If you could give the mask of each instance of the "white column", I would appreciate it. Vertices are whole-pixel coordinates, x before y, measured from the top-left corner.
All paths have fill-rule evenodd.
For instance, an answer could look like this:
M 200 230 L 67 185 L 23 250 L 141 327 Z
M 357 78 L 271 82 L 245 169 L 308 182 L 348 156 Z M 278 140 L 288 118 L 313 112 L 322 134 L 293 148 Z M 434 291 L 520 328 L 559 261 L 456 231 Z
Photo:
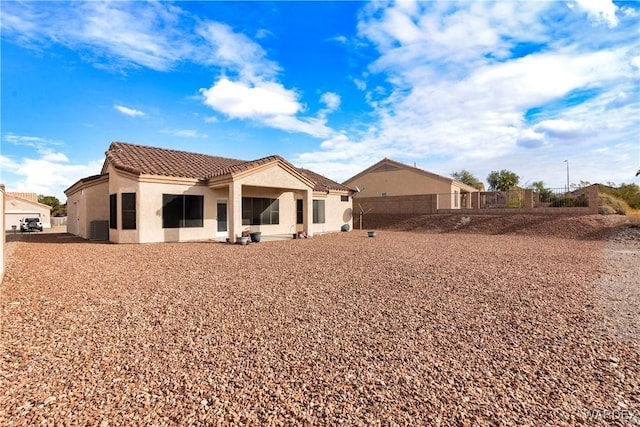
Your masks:
M 236 182 L 229 183 L 228 214 L 228 230 L 230 241 L 234 243 L 236 242 L 236 237 L 241 235 L 242 231 L 242 185 Z
M 303 208 L 304 218 L 304 231 L 310 238 L 313 234 L 312 228 L 313 220 L 313 189 L 307 189 L 304 194 L 303 200 L 304 210 Z

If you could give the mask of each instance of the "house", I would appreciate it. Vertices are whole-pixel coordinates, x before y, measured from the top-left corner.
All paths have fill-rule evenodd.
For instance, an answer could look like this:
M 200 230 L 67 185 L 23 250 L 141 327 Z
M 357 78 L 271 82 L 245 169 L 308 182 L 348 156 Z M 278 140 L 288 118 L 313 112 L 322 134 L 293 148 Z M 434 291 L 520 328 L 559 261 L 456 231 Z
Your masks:
M 260 231 L 264 235 L 285 235 L 303 231 L 310 235 L 338 231 L 346 224 L 352 227 L 352 191 L 347 187 L 308 170 L 297 168 L 281 157 L 276 155 L 250 161 L 240 160 L 113 141 L 106 153 L 106 158 L 100 174 L 81 179 L 64 191 L 67 196 L 67 232 L 86 238 L 105 234 L 109 240 L 116 243 L 136 243 L 204 240 L 227 237 L 233 242 L 245 231 Z
M 356 188 L 359 192 L 353 197 L 358 198 L 365 198 L 399 196 L 413 196 L 431 194 L 439 194 L 439 208 L 457 209 L 461 207 L 467 207 L 470 202 L 469 193 L 477 192 L 478 190 L 464 183 L 389 159 L 385 158 L 342 183 L 349 188 Z
M 38 202 L 38 197 L 36 193 L 10 192 L 5 192 L 5 230 L 11 230 L 14 225 L 19 231 L 20 227 L 20 219 L 27 217 L 38 217 L 42 223 L 44 228 L 51 228 L 51 207 L 47 205 Z
M 6 234 L 4 231 L 0 240 L 0 282 L 1 284 L 4 276 L 5 260 L 5 250 Z M 4 184 L 0 184 L 0 229 L 5 230 L 5 188 Z

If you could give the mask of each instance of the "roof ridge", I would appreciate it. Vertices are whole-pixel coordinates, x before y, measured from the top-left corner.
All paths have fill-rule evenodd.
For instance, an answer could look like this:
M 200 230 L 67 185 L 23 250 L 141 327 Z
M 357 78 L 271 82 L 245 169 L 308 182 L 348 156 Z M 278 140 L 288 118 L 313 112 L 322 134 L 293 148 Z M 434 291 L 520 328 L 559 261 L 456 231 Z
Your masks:
M 231 160 L 241 162 L 248 162 L 247 160 L 228 157 L 218 156 L 210 154 L 202 153 L 198 153 L 191 151 L 181 150 L 170 148 L 158 147 L 142 144 L 132 143 L 120 141 L 113 141 L 107 151 L 110 151 L 113 146 L 117 144 L 118 145 L 128 146 L 146 149 L 157 150 L 185 154 L 193 156 L 193 155 L 213 158 L 220 159 Z

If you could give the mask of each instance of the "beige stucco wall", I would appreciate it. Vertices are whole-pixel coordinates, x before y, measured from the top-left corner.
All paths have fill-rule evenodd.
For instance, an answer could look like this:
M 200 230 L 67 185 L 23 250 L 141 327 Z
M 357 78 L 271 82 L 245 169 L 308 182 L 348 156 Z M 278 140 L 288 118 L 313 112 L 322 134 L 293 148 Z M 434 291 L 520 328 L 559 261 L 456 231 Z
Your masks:
M 315 192 L 312 200 L 325 200 L 325 223 L 317 224 L 312 224 L 312 230 L 314 234 L 339 231 L 344 224 L 350 225 L 349 226 L 350 231 L 353 226 L 353 218 L 352 199 L 349 195 L 349 200 L 345 202 L 341 201 L 341 196 L 348 194 L 336 193 L 325 193 Z
M 386 193 L 386 196 L 413 195 L 420 194 L 449 193 L 453 193 L 453 187 L 450 182 L 431 177 L 405 169 L 398 170 L 375 172 L 368 173 L 349 181 L 347 185 L 353 188 L 356 186 L 361 190 L 355 197 L 378 197 Z
M 90 229 L 92 221 L 109 219 L 109 196 L 108 198 L 109 180 L 105 177 L 81 186 L 67 195 L 67 232 L 86 239 L 90 238 Z
M 6 233 L 3 231 L 0 240 L 0 284 L 3 279 L 5 266 L 6 238 Z M 0 184 L 0 230 L 6 230 L 5 221 L 5 186 L 2 184 Z
M 19 231 L 20 219 L 26 217 L 39 217 L 43 225 L 43 228 L 51 228 L 51 208 L 47 205 L 35 202 L 35 203 L 24 199 L 8 196 L 5 200 L 4 230 L 11 230 L 13 225 L 15 225 Z
M 85 186 L 68 196 L 68 232 L 88 239 L 90 221 L 96 219 L 109 220 L 109 194 L 118 194 L 118 228 L 110 230 L 110 241 L 117 243 L 141 243 L 207 240 L 226 237 L 231 233 L 230 218 L 229 184 L 221 184 L 211 188 L 199 181 L 179 178 L 150 176 L 137 176 L 108 167 L 109 178 L 99 185 Z M 279 165 L 268 165 L 235 178 L 235 183 L 241 190 L 241 196 L 279 199 L 279 224 L 269 225 L 244 225 L 238 230 L 260 231 L 266 235 L 289 234 L 297 231 L 296 218 L 296 199 L 303 198 L 305 194 L 312 194 L 309 184 Z M 162 228 L 163 194 L 200 195 L 204 197 L 204 210 L 203 227 L 166 229 Z M 351 197 L 347 203 L 340 200 L 340 194 L 317 193 L 312 197 L 325 199 L 325 224 L 312 224 L 312 232 L 317 233 L 336 231 L 345 223 L 352 226 L 351 211 Z M 136 193 L 136 230 L 122 230 L 121 193 Z M 217 205 L 218 201 L 225 201 L 227 205 L 228 232 L 218 233 Z M 84 219 L 95 208 L 90 218 Z

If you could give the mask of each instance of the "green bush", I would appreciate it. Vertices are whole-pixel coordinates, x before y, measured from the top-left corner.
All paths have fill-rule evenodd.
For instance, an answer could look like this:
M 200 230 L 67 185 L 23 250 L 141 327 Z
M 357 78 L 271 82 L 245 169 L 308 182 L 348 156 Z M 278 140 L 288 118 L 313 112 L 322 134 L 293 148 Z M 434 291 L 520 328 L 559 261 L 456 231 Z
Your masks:
M 625 215 L 630 209 L 628 205 L 625 201 L 618 198 L 609 194 L 605 194 L 599 193 L 599 209 L 605 207 L 612 209 L 616 214 Z

